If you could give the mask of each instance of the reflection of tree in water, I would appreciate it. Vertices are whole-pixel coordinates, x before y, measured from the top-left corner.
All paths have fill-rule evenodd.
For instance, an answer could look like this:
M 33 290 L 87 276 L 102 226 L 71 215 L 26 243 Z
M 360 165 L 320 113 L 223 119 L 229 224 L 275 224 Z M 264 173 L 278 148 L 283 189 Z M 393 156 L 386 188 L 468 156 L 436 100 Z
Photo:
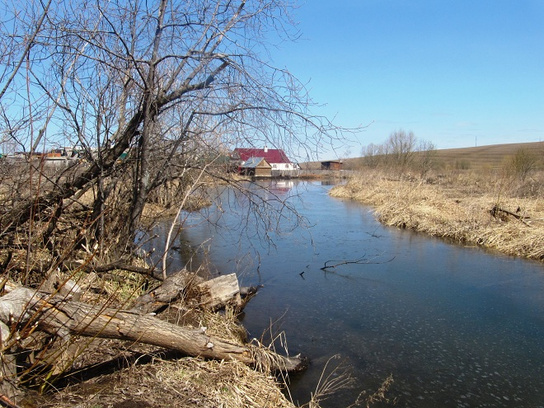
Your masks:
M 178 245 L 173 247 L 171 251 L 175 251 L 179 258 L 179 262 L 174 263 L 170 266 L 179 269 L 184 267 L 192 271 L 196 271 L 203 266 L 206 266 L 209 262 L 207 256 L 208 251 L 205 243 L 197 245 L 193 244 L 188 238 L 186 229 L 181 229 L 179 233 L 177 241 Z
M 195 243 L 189 239 L 187 229 L 178 227 L 174 233 L 175 239 L 173 239 L 174 244 L 169 249 L 167 257 L 167 273 L 171 274 L 185 268 L 191 271 L 196 271 L 203 266 L 208 264 L 207 257 L 208 249 L 207 242 L 199 243 Z M 142 246 L 146 252 L 151 254 L 150 259 L 151 263 L 156 266 L 158 270 L 161 268 L 161 259 L 164 251 L 165 243 L 165 237 L 170 227 L 170 223 L 166 221 L 159 224 L 154 228 L 152 237 Z

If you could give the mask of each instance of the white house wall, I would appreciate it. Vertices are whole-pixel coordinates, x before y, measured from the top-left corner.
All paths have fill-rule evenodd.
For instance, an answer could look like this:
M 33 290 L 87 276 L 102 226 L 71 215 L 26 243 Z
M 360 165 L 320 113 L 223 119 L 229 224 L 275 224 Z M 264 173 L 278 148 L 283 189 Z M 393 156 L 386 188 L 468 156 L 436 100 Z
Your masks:
M 296 168 L 292 163 L 271 163 L 272 169 L 273 170 L 289 171 L 293 171 L 297 169 Z

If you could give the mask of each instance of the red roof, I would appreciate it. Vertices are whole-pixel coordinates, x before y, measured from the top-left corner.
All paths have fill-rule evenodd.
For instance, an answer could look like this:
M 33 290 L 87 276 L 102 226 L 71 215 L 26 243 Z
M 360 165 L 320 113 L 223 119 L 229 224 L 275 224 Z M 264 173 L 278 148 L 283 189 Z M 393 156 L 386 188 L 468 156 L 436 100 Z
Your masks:
M 239 157 L 241 161 L 246 161 L 252 157 L 261 157 L 265 159 L 269 164 L 276 163 L 292 163 L 282 149 L 267 149 L 245 148 L 236 148 L 234 151 L 235 155 Z

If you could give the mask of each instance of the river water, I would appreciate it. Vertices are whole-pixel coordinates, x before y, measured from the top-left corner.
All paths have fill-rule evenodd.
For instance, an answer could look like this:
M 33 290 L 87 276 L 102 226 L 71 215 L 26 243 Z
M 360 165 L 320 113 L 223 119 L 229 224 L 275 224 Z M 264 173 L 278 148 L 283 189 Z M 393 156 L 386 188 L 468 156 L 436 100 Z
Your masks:
M 259 217 L 248 216 L 246 210 L 253 205 L 247 197 L 225 190 L 221 192 L 222 204 L 208 209 L 201 215 L 191 214 L 184 222 L 184 229 L 178 247 L 193 246 L 192 264 L 206 262 L 217 274 L 236 272 L 244 285 L 263 285 L 246 307 L 243 322 L 252 337 L 260 338 L 269 327 L 275 334 L 284 330 L 290 354 L 303 353 L 313 361 L 307 372 L 291 378 L 291 393 L 295 402 L 305 403 L 314 389 L 326 363 L 332 356 L 339 355 L 328 366 L 339 364 L 350 371 L 355 380 L 353 387 L 339 392 L 323 403 L 322 407 L 346 407 L 362 392 L 373 393 L 389 374 L 394 381 L 386 395 L 400 407 L 544 407 L 544 268 L 542 264 L 488 253 L 477 248 L 462 247 L 408 231 L 384 227 L 376 221 L 370 209 L 352 201 L 332 198 L 327 194 L 331 186 L 316 182 L 272 182 L 272 193 L 259 192 L 271 206 L 284 210 L 278 223 L 284 233 L 276 233 L 271 225 L 260 225 Z M 306 220 L 306 228 L 292 229 L 302 222 L 279 203 L 278 198 L 286 198 Z M 187 262 L 190 253 L 182 251 L 170 260 L 172 270 Z M 372 406 L 393 406 L 390 402 Z

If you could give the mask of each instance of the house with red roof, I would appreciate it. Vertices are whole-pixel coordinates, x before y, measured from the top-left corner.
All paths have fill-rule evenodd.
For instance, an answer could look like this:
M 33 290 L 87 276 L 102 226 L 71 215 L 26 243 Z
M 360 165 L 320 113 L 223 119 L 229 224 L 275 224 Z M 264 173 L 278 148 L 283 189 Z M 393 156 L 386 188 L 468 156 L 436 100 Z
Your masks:
M 262 149 L 254 148 L 236 148 L 233 153 L 232 158 L 239 161 L 239 169 L 244 168 L 245 163 L 249 161 L 251 163 L 252 158 L 261 158 L 271 165 L 272 176 L 294 176 L 299 168 L 297 164 L 291 162 L 290 160 L 283 150 L 279 149 L 269 149 L 266 147 Z

